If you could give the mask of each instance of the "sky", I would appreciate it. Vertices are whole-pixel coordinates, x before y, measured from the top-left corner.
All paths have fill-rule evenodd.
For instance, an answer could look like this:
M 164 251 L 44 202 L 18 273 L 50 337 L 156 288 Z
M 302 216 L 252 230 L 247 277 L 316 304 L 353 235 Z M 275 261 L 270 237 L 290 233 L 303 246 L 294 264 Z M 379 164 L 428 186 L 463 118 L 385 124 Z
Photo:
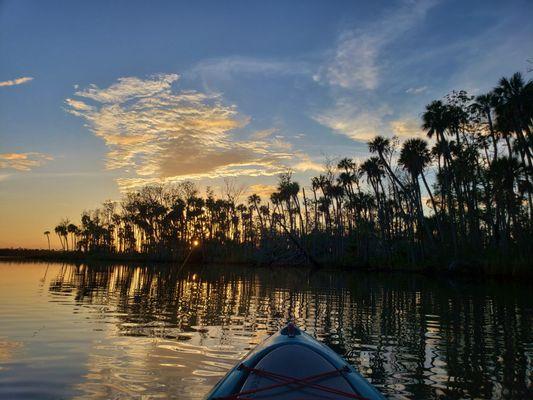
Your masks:
M 520 71 L 530 80 L 533 55 L 533 3 L 529 0 L 488 1 L 442 0 L 336 1 L 80 1 L 0 0 L 0 247 L 47 247 L 44 230 L 52 230 L 64 216 L 77 223 L 81 211 L 96 208 L 103 200 L 119 200 L 122 193 L 150 183 L 192 180 L 201 188 L 209 186 L 218 192 L 227 178 L 251 192 L 268 195 L 281 172 L 290 168 L 303 187 L 322 170 L 324 163 L 348 156 L 359 161 L 368 155 L 366 141 L 378 134 L 401 139 L 425 135 L 420 129 L 420 118 L 426 104 L 454 90 L 464 89 L 475 95 L 491 89 L 501 77 Z

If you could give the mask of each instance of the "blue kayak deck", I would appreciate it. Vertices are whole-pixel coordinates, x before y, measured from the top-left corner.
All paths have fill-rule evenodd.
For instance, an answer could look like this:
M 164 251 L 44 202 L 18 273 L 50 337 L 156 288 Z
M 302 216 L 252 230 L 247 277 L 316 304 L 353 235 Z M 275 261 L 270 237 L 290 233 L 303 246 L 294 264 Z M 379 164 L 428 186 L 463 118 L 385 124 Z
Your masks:
M 208 400 L 267 399 L 293 400 L 300 399 L 385 399 L 382 395 L 351 366 L 328 347 L 320 343 L 304 332 L 290 324 L 288 326 L 270 337 L 252 351 L 216 385 L 207 397 Z

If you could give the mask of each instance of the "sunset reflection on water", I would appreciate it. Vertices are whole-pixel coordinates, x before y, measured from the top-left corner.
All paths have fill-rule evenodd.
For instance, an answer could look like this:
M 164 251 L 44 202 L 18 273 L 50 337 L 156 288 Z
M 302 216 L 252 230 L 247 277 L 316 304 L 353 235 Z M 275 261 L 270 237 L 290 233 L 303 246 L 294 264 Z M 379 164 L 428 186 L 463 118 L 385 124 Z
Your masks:
M 290 319 L 344 356 L 381 390 L 393 398 L 466 397 L 523 398 L 530 394 L 532 366 L 531 313 L 527 287 L 514 284 L 478 284 L 443 280 L 435 281 L 420 276 L 363 274 L 321 271 L 313 275 L 302 269 L 260 269 L 237 267 L 202 266 L 179 272 L 174 266 L 79 265 L 26 263 L 0 263 L 0 396 L 6 398 L 38 397 L 43 398 L 200 398 L 246 353 Z

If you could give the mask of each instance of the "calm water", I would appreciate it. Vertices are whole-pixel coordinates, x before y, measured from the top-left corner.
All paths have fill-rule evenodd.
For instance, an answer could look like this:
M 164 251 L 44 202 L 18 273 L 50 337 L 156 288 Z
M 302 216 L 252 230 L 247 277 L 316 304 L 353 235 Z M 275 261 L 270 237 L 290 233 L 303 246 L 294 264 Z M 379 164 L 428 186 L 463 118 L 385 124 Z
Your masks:
M 356 274 L 323 271 L 311 276 L 305 270 L 281 270 L 205 267 L 177 273 L 170 267 L 79 265 L 0 262 L 0 398 L 157 399 L 162 398 L 199 399 L 250 349 L 281 326 L 292 316 L 300 326 L 344 356 L 390 398 L 496 398 L 523 399 L 532 396 L 533 350 L 531 286 L 505 283 L 477 284 L 444 280 L 431 280 L 420 276 Z

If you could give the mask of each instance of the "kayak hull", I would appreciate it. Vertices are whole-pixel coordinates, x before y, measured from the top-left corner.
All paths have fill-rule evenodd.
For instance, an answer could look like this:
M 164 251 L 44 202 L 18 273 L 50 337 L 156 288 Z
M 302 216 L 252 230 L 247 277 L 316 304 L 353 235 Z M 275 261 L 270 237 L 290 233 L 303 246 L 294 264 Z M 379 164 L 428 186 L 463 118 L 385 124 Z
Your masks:
M 279 332 L 271 336 L 255 348 L 218 383 L 207 396 L 206 400 L 227 399 L 268 399 L 272 398 L 284 400 L 307 398 L 320 399 L 340 399 L 355 398 L 372 400 L 384 399 L 383 395 L 364 378 L 349 364 L 331 349 L 297 328 L 290 324 Z

